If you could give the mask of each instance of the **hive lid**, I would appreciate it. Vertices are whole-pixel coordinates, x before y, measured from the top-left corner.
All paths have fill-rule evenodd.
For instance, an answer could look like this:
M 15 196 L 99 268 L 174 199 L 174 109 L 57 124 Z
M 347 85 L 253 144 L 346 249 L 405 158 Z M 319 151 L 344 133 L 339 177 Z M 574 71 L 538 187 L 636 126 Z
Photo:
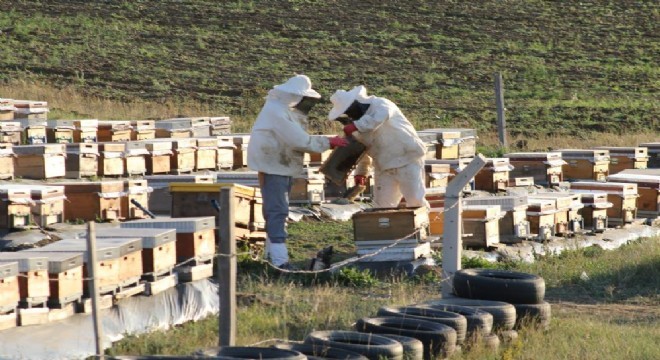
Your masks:
M 48 258 L 44 256 L 36 254 L 32 254 L 25 252 L 20 251 L 18 252 L 0 252 L 0 263 L 13 262 L 18 262 L 18 267 L 19 272 L 25 272 L 43 270 L 48 270 Z
M 19 267 L 18 262 L 14 261 L 12 262 L 0 262 L 0 279 L 4 279 L 10 277 L 17 276 L 19 271 Z
M 144 219 L 124 222 L 119 225 L 123 228 L 150 228 L 171 229 L 175 229 L 177 233 L 193 233 L 199 231 L 211 229 L 215 229 L 215 217 L 209 216 L 204 217 L 171 218 Z
M 60 273 L 83 265 L 83 252 L 53 252 L 41 251 L 41 248 L 35 248 L 22 251 L 20 252 L 28 252 L 35 255 L 35 256 L 46 257 L 48 261 L 48 273 Z
M 142 239 L 142 248 L 154 248 L 166 243 L 168 243 L 176 240 L 176 229 L 145 228 L 105 228 L 103 229 L 97 229 L 96 234 L 97 238 L 114 238 L 137 237 Z

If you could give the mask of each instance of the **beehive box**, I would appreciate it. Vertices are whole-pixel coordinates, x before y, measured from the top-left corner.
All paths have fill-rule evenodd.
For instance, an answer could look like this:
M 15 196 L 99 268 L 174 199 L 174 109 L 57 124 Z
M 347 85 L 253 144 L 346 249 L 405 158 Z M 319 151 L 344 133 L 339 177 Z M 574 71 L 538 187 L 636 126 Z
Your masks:
M 608 150 L 610 155 L 610 161 L 609 168 L 611 174 L 616 174 L 627 169 L 646 169 L 648 165 L 649 156 L 647 147 L 610 147 L 605 146 L 601 147 L 596 147 L 596 149 L 601 149 Z
M 499 237 L 499 221 L 503 215 L 499 205 L 471 205 L 463 207 L 462 215 L 462 222 L 463 232 L 462 241 L 463 245 L 467 247 L 486 248 L 494 246 L 500 242 Z
M 96 231 L 97 238 L 117 238 L 138 237 L 142 239 L 142 255 L 143 275 L 152 278 L 158 275 L 171 272 L 176 264 L 176 231 L 172 229 L 144 228 L 103 228 Z
M 210 184 L 215 183 L 216 178 L 215 175 L 150 175 L 144 177 L 153 191 L 149 199 L 149 210 L 156 214 L 169 215 L 171 214 L 172 204 L 172 197 L 170 193 L 169 184 L 174 182 L 185 183 L 203 183 Z
M 534 186 L 534 178 L 532 177 L 513 177 L 515 178 L 510 178 L 507 184 L 507 187 L 530 187 Z
M 660 168 L 660 142 L 649 142 L 640 144 L 641 147 L 646 147 L 648 150 L 648 154 L 649 158 L 648 163 L 648 168 L 655 169 Z
M 134 236 L 122 238 L 117 237 L 109 238 L 96 237 L 97 246 L 118 246 L 120 255 L 119 260 L 119 273 L 118 277 L 120 287 L 136 284 L 138 283 L 143 274 L 142 253 L 142 239 Z
M 512 153 L 504 154 L 504 158 L 509 158 L 509 161 L 513 168 L 510 173 L 510 177 L 533 177 L 535 183 L 543 185 L 555 185 L 564 180 L 562 168 L 566 163 L 562 159 L 562 154 L 559 152 L 523 152 L 521 153 Z
M 596 191 L 585 191 L 573 190 L 580 194 L 582 203 L 585 207 L 583 208 L 582 215 L 584 219 L 584 228 L 595 233 L 600 233 L 605 231 L 608 226 L 607 209 L 613 206 L 613 204 L 609 202 L 607 193 Z
M 31 196 L 29 189 L 23 186 L 17 187 L 11 184 L 0 184 L 0 229 L 14 229 L 23 228 L 29 225 L 31 220 L 30 209 Z
M 48 143 L 73 143 L 74 139 L 75 125 L 73 120 L 48 120 L 47 125 L 47 139 Z
M 209 127 L 208 118 L 200 117 L 196 117 L 194 118 L 176 118 L 156 121 L 156 138 L 188 138 L 195 137 L 194 124 L 200 122 L 205 123 Z M 210 136 L 210 130 L 209 129 L 208 132 L 205 136 Z
M 461 135 L 460 131 L 445 131 L 442 129 L 436 129 L 434 130 L 425 130 L 417 132 L 421 134 L 427 133 L 436 135 L 436 137 L 431 145 L 433 149 L 432 153 L 434 158 L 439 159 L 459 159 L 459 145 L 461 142 Z
M 125 142 L 125 151 L 123 156 L 125 173 L 128 176 L 144 176 L 147 171 L 147 157 L 150 152 L 146 149 L 145 144 L 139 141 Z
M 631 183 L 605 182 L 574 182 L 570 184 L 571 190 L 605 191 L 608 195 L 608 201 L 614 205 L 607 210 L 608 223 L 612 225 L 621 225 L 631 223 L 637 216 L 637 203 L 638 193 L 637 184 Z
M 70 182 L 65 182 L 58 184 L 64 186 L 67 199 L 65 203 L 65 219 L 74 221 L 79 220 L 91 221 L 100 220 L 104 221 L 111 220 L 119 220 L 123 215 L 121 211 L 121 198 L 123 197 L 124 185 L 122 181 L 115 181 Z
M 526 195 L 507 195 L 503 196 L 491 196 L 469 197 L 464 199 L 465 206 L 486 205 L 499 205 L 502 213 L 502 216 L 499 222 L 499 239 L 501 243 L 517 243 L 530 237 L 530 225 L 526 216 L 526 212 L 528 205 L 528 199 Z
M 18 279 L 18 261 L 12 262 L 0 262 L 0 314 L 15 310 L 20 300 L 19 284 Z
M 203 217 L 173 218 L 167 218 L 147 219 L 124 222 L 119 225 L 123 228 L 129 228 L 138 229 L 145 228 L 168 229 L 175 229 L 176 233 L 176 245 L 177 263 L 191 259 L 199 260 L 203 261 L 210 260 L 214 257 L 216 244 L 215 233 L 215 217 L 205 216 Z
M 220 117 L 209 117 L 210 129 L 210 136 L 226 135 L 231 133 L 231 123 L 232 123 L 230 118 L 225 116 Z
M 132 202 L 135 201 L 148 210 L 149 204 L 149 195 L 152 189 L 148 185 L 147 180 L 124 180 L 124 194 L 126 195 L 121 197 L 121 212 L 125 219 L 136 219 L 147 218 L 150 216 Z
M 15 116 L 16 107 L 14 105 L 14 100 L 12 99 L 0 98 L 0 121 L 14 120 Z
M 156 128 L 154 120 L 131 120 L 131 141 L 147 140 L 156 138 Z
M 22 127 L 20 122 L 1 121 L 0 124 L 0 143 L 9 143 L 15 145 L 20 145 L 22 141 Z
M 169 174 L 171 171 L 171 165 L 173 154 L 172 141 L 158 141 L 154 140 L 147 140 L 143 141 L 148 152 L 146 159 L 147 174 L 151 175 L 162 174 Z
M 74 142 L 81 143 L 96 143 L 98 140 L 97 132 L 98 132 L 98 119 L 82 119 L 80 120 L 74 120 L 73 122 L 75 127 L 74 132 Z
M 450 174 L 448 178 L 448 182 L 451 182 L 454 177 L 464 169 L 473 160 L 470 158 L 462 158 L 460 159 L 448 159 L 450 160 L 443 159 L 429 160 L 425 160 L 425 166 L 430 165 L 438 165 L 436 164 L 445 165 L 449 165 L 450 169 Z M 469 181 L 469 182 L 465 187 L 463 191 L 466 192 L 471 192 L 474 188 L 474 178 Z
M 39 119 L 17 119 L 23 129 L 23 136 L 22 143 L 27 144 L 42 144 L 47 142 L 47 120 Z
M 426 240 L 429 215 L 426 208 L 421 207 L 419 208 L 379 208 L 367 209 L 353 214 L 352 218 L 354 233 L 354 240 L 357 242 L 408 239 Z
M 530 233 L 538 240 L 549 240 L 553 235 L 554 237 L 556 227 L 555 222 L 557 210 L 556 207 L 556 201 L 550 199 L 528 198 L 529 203 L 526 211 L 527 219 L 530 224 Z
M 448 183 L 448 180 L 451 175 L 451 169 L 449 164 L 425 164 L 425 187 L 429 188 L 440 187 L 446 187 Z
M 557 211 L 555 214 L 555 234 L 567 235 L 582 229 L 582 217 L 578 211 L 584 207 L 580 199 L 580 195 L 575 193 L 561 192 L 538 192 L 540 193 L 530 194 L 529 197 L 533 199 L 543 199 L 554 200 Z
M 189 173 L 195 169 L 196 159 L 196 153 L 195 149 L 196 145 L 196 140 L 193 138 L 174 138 L 176 139 L 164 140 L 162 139 L 153 141 L 171 141 L 173 151 L 170 160 L 170 173 L 178 175 L 185 173 Z
M 47 114 L 49 111 L 48 104 L 46 101 L 24 100 L 14 100 L 14 105 L 16 109 L 14 116 L 16 118 L 39 119 L 47 120 Z
M 440 146 L 440 151 L 436 151 L 436 158 L 442 159 L 470 158 L 475 156 L 476 152 L 476 146 L 477 134 L 475 129 L 465 128 L 438 128 L 434 129 L 425 129 L 419 133 L 436 133 L 438 137 L 438 142 Z M 457 150 L 457 157 L 454 157 Z M 458 137 L 456 137 L 456 133 L 458 133 Z
M 16 146 L 12 149 L 16 155 L 15 172 L 15 176 L 19 176 L 28 179 L 47 179 L 60 177 L 64 177 L 66 173 L 65 159 L 66 149 L 65 144 L 40 144 L 36 145 L 28 145 Z
M 321 153 L 311 152 L 304 152 L 303 163 L 304 166 L 315 167 L 321 166 L 328 158 L 333 150 L 329 149 Z M 318 135 L 320 136 L 329 137 L 331 136 L 323 135 Z
M 324 175 L 319 171 L 318 167 L 314 168 L 305 168 L 299 177 L 294 177 L 292 187 L 289 193 L 289 202 L 295 204 L 321 204 L 325 199 L 325 195 L 324 191 L 325 179 Z
M 218 137 L 217 162 L 217 169 L 229 170 L 233 169 L 234 165 L 234 151 L 236 147 L 233 142 L 233 139 L 225 137 Z
M 65 163 L 66 169 L 65 176 L 68 178 L 77 178 L 97 176 L 98 172 L 98 159 L 99 155 L 98 146 L 96 143 L 74 143 L 72 144 L 66 144 L 66 154 L 67 154 Z
M 19 280 L 20 305 L 23 307 L 29 307 L 33 304 L 42 304 L 47 302 L 50 292 L 48 272 L 48 258 L 43 256 L 33 255 L 27 252 L 0 252 L 0 263 L 5 263 L 18 262 Z
M 99 143 L 98 147 L 100 155 L 99 159 L 98 170 L 100 176 L 113 176 L 117 177 L 125 175 L 124 155 L 126 150 L 126 144 L 119 142 L 107 142 L 105 143 Z
M 208 137 L 204 138 L 196 138 L 195 167 L 196 170 L 216 170 L 218 167 L 218 163 L 217 159 L 218 155 L 218 146 L 219 140 L 214 137 Z
M 97 136 L 98 142 L 125 142 L 131 140 L 132 130 L 131 121 L 103 121 L 98 121 L 98 127 Z
M 13 145 L 10 143 L 0 143 L 0 179 L 10 180 L 14 178 L 15 169 L 14 158 Z
M 510 172 L 513 168 L 510 164 L 508 158 L 488 158 L 486 161 L 486 165 L 476 174 L 474 179 L 475 183 L 475 189 L 492 192 L 505 191 L 507 187 Z
M 63 186 L 26 185 L 22 185 L 29 189 L 32 200 L 31 205 L 31 210 L 33 221 L 41 227 L 45 227 L 52 224 L 64 222 L 64 203 L 66 199 Z
M 83 254 L 80 252 L 51 252 L 39 251 L 42 249 L 37 248 L 23 251 L 18 253 L 28 253 L 32 256 L 42 257 L 47 258 L 48 264 L 49 290 L 50 294 L 49 299 L 49 305 L 60 305 L 69 303 L 80 299 L 84 293 L 83 288 Z
M 235 147 L 233 150 L 233 169 L 238 169 L 242 168 L 247 167 L 247 148 L 249 144 L 250 134 L 244 133 L 240 133 L 236 134 L 231 134 L 218 137 L 222 140 L 228 140 L 232 141 Z
M 563 167 L 563 174 L 565 179 L 571 181 L 581 180 L 594 181 L 604 181 L 609 173 L 610 169 L 610 154 L 608 150 L 604 149 L 563 149 L 557 151 L 561 152 L 563 160 L 567 163 Z
M 638 169 L 636 170 L 628 169 L 617 174 L 611 175 L 607 178 L 608 181 L 624 183 L 632 183 L 636 184 L 638 189 L 637 207 L 638 215 L 653 218 L 660 216 L 660 170 L 654 169 Z

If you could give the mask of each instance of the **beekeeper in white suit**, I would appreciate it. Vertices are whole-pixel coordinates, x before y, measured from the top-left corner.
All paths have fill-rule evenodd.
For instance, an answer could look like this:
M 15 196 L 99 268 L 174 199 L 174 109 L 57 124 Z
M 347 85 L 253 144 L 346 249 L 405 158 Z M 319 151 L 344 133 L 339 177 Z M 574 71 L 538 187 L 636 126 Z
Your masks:
M 354 121 L 343 127 L 346 136 L 352 135 L 366 146 L 368 156 L 364 156 L 356 168 L 354 177 L 356 184 L 364 185 L 370 165 L 374 167 L 374 179 L 373 200 L 376 206 L 384 208 L 397 207 L 403 197 L 408 207 L 430 207 L 425 197 L 424 166 L 425 146 L 412 125 L 397 106 L 390 100 L 374 96 L 368 96 L 364 86 L 358 86 L 349 91 L 337 90 L 330 99 L 333 106 L 329 114 L 329 119 L 334 120 L 343 114 Z
M 347 140 L 341 137 L 311 136 L 306 132 L 307 114 L 313 104 L 321 98 L 320 94 L 312 88 L 310 79 L 304 75 L 296 75 L 269 91 L 266 101 L 253 126 L 247 153 L 248 168 L 258 172 L 263 201 L 263 215 L 265 219 L 267 236 L 266 251 L 273 265 L 285 269 L 291 269 L 286 244 L 287 235 L 286 222 L 289 211 L 289 194 L 292 184 L 292 177 L 301 175 L 303 170 L 303 158 L 305 152 L 315 152 L 320 153 L 334 147 L 347 145 Z

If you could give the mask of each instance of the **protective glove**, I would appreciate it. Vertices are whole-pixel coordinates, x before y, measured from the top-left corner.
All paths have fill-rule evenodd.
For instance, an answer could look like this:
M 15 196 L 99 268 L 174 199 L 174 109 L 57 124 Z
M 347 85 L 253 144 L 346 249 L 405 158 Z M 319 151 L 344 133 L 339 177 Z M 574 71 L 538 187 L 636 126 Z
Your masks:
M 352 133 L 359 130 L 357 128 L 354 124 L 355 123 L 351 123 L 349 124 L 344 126 L 343 129 L 344 132 L 346 136 L 351 136 Z
M 354 177 L 355 183 L 356 185 L 365 186 L 366 186 L 366 176 L 362 175 L 355 175 Z
M 330 147 L 332 149 L 336 148 L 337 147 L 343 147 L 348 145 L 348 140 L 342 137 L 336 136 L 334 137 L 329 139 Z

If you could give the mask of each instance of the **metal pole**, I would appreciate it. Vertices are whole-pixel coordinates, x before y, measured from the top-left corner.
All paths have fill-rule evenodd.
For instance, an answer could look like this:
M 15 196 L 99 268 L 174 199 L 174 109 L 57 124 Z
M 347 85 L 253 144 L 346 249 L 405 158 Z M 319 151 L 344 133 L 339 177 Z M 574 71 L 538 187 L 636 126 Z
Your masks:
M 89 284 L 89 288 L 92 304 L 92 312 L 95 340 L 96 352 L 97 358 L 103 360 L 104 358 L 104 353 L 102 341 L 103 336 L 102 327 L 99 304 L 99 296 L 96 279 L 96 275 L 98 272 L 97 266 L 96 247 L 95 222 L 90 221 L 87 228 L 88 232 L 87 241 L 88 260 L 87 265 L 90 280 Z
M 481 154 L 477 154 L 475 158 L 461 171 L 450 181 L 446 189 L 444 213 L 444 226 L 442 256 L 442 271 L 443 275 L 442 286 L 442 293 L 443 297 L 451 297 L 453 292 L 452 282 L 455 272 L 461 269 L 462 243 L 462 221 L 461 217 L 462 205 L 462 193 L 464 188 L 486 163 L 485 159 Z
M 234 229 L 235 220 L 234 209 L 234 188 L 230 186 L 221 187 L 220 202 L 220 209 L 218 223 L 220 238 L 220 256 L 218 262 L 218 271 L 217 278 L 219 286 L 219 300 L 220 305 L 219 316 L 219 346 L 234 346 L 236 339 L 236 285 L 237 269 L 236 248 Z
M 504 111 L 505 111 L 504 104 L 502 77 L 500 72 L 494 74 L 495 94 L 497 110 L 497 118 L 498 134 L 501 147 L 507 147 L 506 127 L 506 123 Z

